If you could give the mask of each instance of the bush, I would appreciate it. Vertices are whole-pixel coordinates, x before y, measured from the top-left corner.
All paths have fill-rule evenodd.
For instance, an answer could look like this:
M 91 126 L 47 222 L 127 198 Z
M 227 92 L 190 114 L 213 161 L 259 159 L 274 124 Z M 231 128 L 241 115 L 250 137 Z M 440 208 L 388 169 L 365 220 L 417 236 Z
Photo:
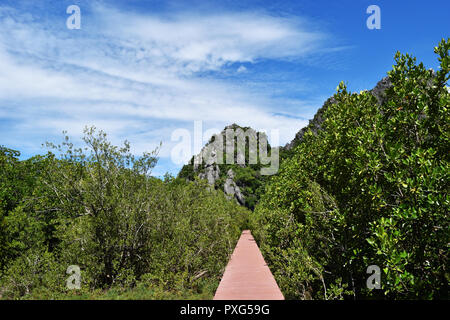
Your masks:
M 29 295 L 35 290 L 39 290 L 42 292 L 51 292 L 60 293 L 64 291 L 65 279 L 65 270 L 62 269 L 61 265 L 56 262 L 53 255 L 47 251 L 39 250 L 29 250 L 12 262 L 0 281 L 1 291 L 2 298 L 11 299 L 18 298 L 22 296 Z
M 450 39 L 441 42 L 435 51 L 439 56 L 440 70 L 434 73 L 408 55 L 396 54 L 396 65 L 388 74 L 392 86 L 387 89 L 381 105 L 370 92 L 350 93 L 341 82 L 334 97 L 335 103 L 329 105 L 323 116 L 322 129 L 315 133 L 311 131 L 306 132 L 301 143 L 296 147 L 292 158 L 283 162 L 278 176 L 268 185 L 263 199 L 256 209 L 252 219 L 258 231 L 256 235 L 285 294 L 290 298 L 306 298 L 310 293 L 313 298 L 326 298 L 348 296 L 356 298 L 447 298 L 449 275 L 446 267 L 448 263 L 449 223 L 447 215 L 449 211 L 449 116 L 448 109 L 450 98 L 448 88 Z M 367 267 L 374 263 L 382 268 L 382 290 L 368 290 L 365 285 Z
M 42 296 L 62 298 L 72 294 L 65 289 L 66 269 L 69 265 L 77 265 L 81 268 L 82 286 L 80 293 L 89 295 L 97 290 L 127 290 L 146 283 L 154 288 L 160 288 L 166 292 L 195 292 L 207 276 L 216 286 L 241 231 L 247 220 L 247 210 L 226 199 L 222 191 L 209 190 L 204 181 L 188 182 L 168 176 L 163 181 L 150 176 L 151 170 L 156 163 L 157 150 L 139 157 L 132 156 L 128 142 L 119 148 L 110 144 L 103 132 L 90 128 L 85 131 L 86 148 L 75 148 L 67 136 L 61 145 L 48 144 L 60 157 L 50 153 L 43 159 L 47 164 L 41 172 L 30 197 L 25 199 L 5 218 L 6 242 L 10 252 L 14 253 L 7 266 L 0 282 L 5 297 L 19 298 L 23 296 L 30 298 Z

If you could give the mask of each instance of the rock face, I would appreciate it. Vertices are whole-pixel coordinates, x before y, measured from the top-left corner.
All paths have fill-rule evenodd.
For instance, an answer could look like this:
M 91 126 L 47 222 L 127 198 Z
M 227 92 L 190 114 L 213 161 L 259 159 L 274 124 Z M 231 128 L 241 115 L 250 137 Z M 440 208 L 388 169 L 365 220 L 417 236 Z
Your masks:
M 220 151 L 220 140 L 217 135 L 212 138 L 212 141 L 203 147 L 199 155 L 194 156 L 194 172 L 198 174 L 199 178 L 208 180 L 209 185 L 214 186 L 216 182 L 220 176 L 220 169 L 218 165 L 218 155 Z
M 371 90 L 370 91 L 376 98 L 379 104 L 380 104 L 384 103 L 386 99 L 386 95 L 385 94 L 386 90 L 392 86 L 392 84 L 388 77 L 385 77 L 377 83 L 377 85 Z
M 224 191 L 228 198 L 230 199 L 235 198 L 238 202 L 239 204 L 244 205 L 245 205 L 245 199 L 239 188 L 234 181 L 234 173 L 232 169 L 229 169 L 227 173 L 227 178 L 224 184 Z
M 260 164 L 256 164 L 257 156 L 257 145 L 264 135 L 250 128 L 244 128 L 233 124 L 224 128 L 222 132 L 212 137 L 199 154 L 193 157 L 190 163 L 184 166 L 180 172 L 179 177 L 193 180 L 197 176 L 208 181 L 209 186 L 218 189 L 222 189 L 229 199 L 233 198 L 239 203 L 252 209 L 258 201 L 266 182 L 265 177 L 259 174 Z M 292 155 L 292 151 L 303 139 L 305 133 L 310 130 L 315 134 L 322 129 L 325 113 L 329 106 L 336 103 L 335 97 L 330 97 L 317 112 L 307 126 L 298 131 L 293 140 L 279 150 L 284 153 L 281 160 L 288 158 Z M 385 77 L 370 91 L 381 105 L 386 99 L 386 90 L 392 86 L 389 78 Z M 227 158 L 226 151 L 232 149 L 236 150 Z M 234 134 L 231 138 L 226 134 Z M 251 162 L 253 157 L 255 162 Z M 258 143 L 250 143 L 255 141 Z
M 234 198 L 239 204 L 251 207 L 255 204 L 255 189 L 264 182 L 259 175 L 260 164 L 257 163 L 258 159 L 258 146 L 260 139 L 264 138 L 267 142 L 267 138 L 264 133 L 260 133 L 249 127 L 241 127 L 236 124 L 232 124 L 224 128 L 221 133 L 214 135 L 210 140 L 202 149 L 199 154 L 194 156 L 191 160 L 189 164 L 185 165 L 180 172 L 179 176 L 188 180 L 193 180 L 196 176 L 207 181 L 210 186 L 217 189 L 222 189 L 229 199 Z
M 298 131 L 296 135 L 292 141 L 288 143 L 284 146 L 284 149 L 289 150 L 290 150 L 299 144 L 303 139 L 304 134 L 305 134 L 310 128 L 313 133 L 317 133 L 321 128 L 321 124 L 322 124 L 324 120 L 323 115 L 326 110 L 330 104 L 334 104 L 336 102 L 333 96 L 325 102 L 321 108 L 320 107 L 312 120 L 309 120 L 309 124 L 305 127 Z
M 298 132 L 292 141 L 283 147 L 286 150 L 290 150 L 299 144 L 303 139 L 304 134 L 310 129 L 314 134 L 321 130 L 321 126 L 324 120 L 323 116 L 325 112 L 329 106 L 336 103 L 335 97 L 331 97 L 327 99 L 321 108 L 319 108 L 313 119 L 309 121 L 309 124 Z M 392 86 L 392 84 L 388 77 L 381 79 L 373 89 L 369 91 L 377 100 L 379 104 L 383 104 L 386 99 L 385 91 Z
M 208 183 L 213 186 L 215 185 L 215 181 L 218 179 L 219 179 L 220 170 L 218 165 L 211 164 L 211 165 L 206 166 L 206 167 L 204 172 L 199 174 L 199 177 L 202 179 L 207 179 Z

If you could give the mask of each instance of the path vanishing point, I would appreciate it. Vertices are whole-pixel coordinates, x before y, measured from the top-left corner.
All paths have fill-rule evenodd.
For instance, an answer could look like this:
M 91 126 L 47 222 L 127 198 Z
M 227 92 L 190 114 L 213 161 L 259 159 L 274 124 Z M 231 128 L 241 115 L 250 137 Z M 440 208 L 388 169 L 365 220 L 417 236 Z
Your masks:
M 242 233 L 224 273 L 213 300 L 284 300 L 284 298 L 254 239 L 249 230 L 244 230 Z

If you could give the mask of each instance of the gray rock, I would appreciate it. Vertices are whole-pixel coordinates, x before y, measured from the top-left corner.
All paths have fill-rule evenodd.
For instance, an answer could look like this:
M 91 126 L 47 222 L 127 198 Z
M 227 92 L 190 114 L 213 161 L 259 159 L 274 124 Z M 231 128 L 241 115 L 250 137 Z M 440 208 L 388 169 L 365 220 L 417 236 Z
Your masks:
M 232 169 L 229 169 L 227 173 L 227 178 L 224 184 L 224 191 L 226 195 L 229 199 L 235 198 L 240 205 L 244 205 L 245 203 L 245 199 L 239 188 L 234 181 L 234 173 Z
M 234 180 L 234 173 L 232 169 L 229 169 L 227 172 L 227 177 L 233 180 Z
M 386 93 L 385 93 L 388 88 L 392 87 L 392 84 L 388 77 L 384 77 L 383 79 L 379 81 L 375 87 L 371 90 L 370 91 L 372 94 L 377 100 L 380 105 L 385 102 L 386 98 Z
M 220 169 L 218 165 L 217 164 L 215 165 L 207 165 L 204 172 L 203 172 L 199 174 L 199 178 L 207 180 L 209 185 L 214 186 L 217 179 L 219 179 L 220 171 Z
M 211 139 L 202 149 L 198 155 L 194 156 L 194 172 L 198 173 L 199 178 L 207 180 L 210 186 L 215 186 L 218 179 L 220 179 L 220 173 L 219 164 L 223 163 L 236 164 L 242 167 L 246 167 L 246 161 L 251 164 L 256 164 L 258 148 L 257 144 L 258 138 L 258 132 L 251 128 L 242 128 L 235 124 L 225 127 L 220 134 L 214 135 Z M 233 170 L 229 169 L 223 187 L 225 193 L 230 200 L 233 196 L 240 205 L 245 204 L 245 198 L 240 189 L 237 185 L 234 180 L 235 179 Z M 249 159 L 245 159 L 245 146 L 249 144 Z M 225 156 L 227 152 L 231 153 L 229 159 Z

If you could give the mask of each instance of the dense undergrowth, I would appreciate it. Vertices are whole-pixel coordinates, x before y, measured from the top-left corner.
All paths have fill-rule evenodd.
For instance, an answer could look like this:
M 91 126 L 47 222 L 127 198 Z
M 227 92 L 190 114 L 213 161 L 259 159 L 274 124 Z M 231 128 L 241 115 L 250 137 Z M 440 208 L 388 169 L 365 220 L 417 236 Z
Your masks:
M 273 177 L 252 216 L 254 234 L 286 298 L 293 299 L 389 298 L 394 299 L 447 299 L 449 276 L 448 264 L 449 234 L 449 156 L 450 94 L 447 86 L 450 67 L 449 49 L 450 39 L 442 41 L 436 49 L 441 68 L 436 72 L 427 69 L 410 56 L 397 53 L 395 66 L 388 74 L 392 86 L 387 89 L 381 103 L 370 92 L 350 93 L 342 82 L 334 96 L 335 103 L 329 105 L 323 116 L 322 129 L 315 133 L 308 131 L 292 153 L 292 157 L 282 163 L 279 174 Z M 381 290 L 369 290 L 366 285 L 367 269 L 372 264 L 381 268 Z
M 247 220 L 247 210 L 226 199 L 222 192 L 209 189 L 204 181 L 188 182 L 168 176 L 161 180 L 149 175 L 156 162 L 156 151 L 134 158 L 127 142 L 121 148 L 110 145 L 104 133 L 91 128 L 86 130 L 84 140 L 86 148 L 76 149 L 67 137 L 61 145 L 46 144 L 53 152 L 23 161 L 18 160 L 19 153 L 2 147 L 0 151 L 0 236 L 0 295 L 6 299 L 24 298 L 55 299 L 76 298 L 108 298 L 183 299 L 211 298 L 240 233 Z M 77 290 L 66 289 L 67 269 L 71 264 L 81 268 L 81 288 Z

